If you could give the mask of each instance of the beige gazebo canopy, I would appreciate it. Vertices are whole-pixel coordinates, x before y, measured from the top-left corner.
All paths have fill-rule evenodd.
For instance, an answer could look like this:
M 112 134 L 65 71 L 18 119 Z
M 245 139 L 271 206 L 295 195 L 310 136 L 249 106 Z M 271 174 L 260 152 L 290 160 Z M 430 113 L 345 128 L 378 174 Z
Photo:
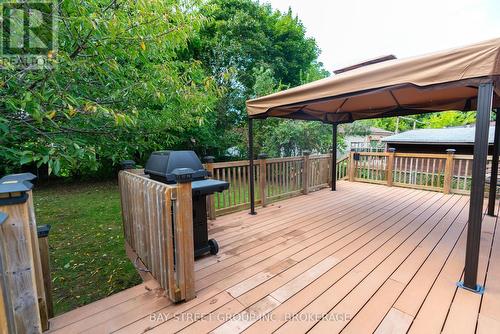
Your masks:
M 475 110 L 477 102 L 477 88 L 480 83 L 500 80 L 500 38 L 468 46 L 410 58 L 390 60 L 358 68 L 321 80 L 255 99 L 247 101 L 248 115 L 253 118 L 260 118 L 269 116 L 308 120 L 318 120 L 329 123 L 345 123 L 361 119 L 413 114 L 447 110 Z M 500 106 L 500 85 L 496 85 L 494 100 L 494 107 Z
M 365 62 L 366 66 L 352 66 L 338 75 L 256 99 L 247 101 L 247 109 L 249 117 L 250 202 L 251 214 L 255 214 L 253 152 L 253 120 L 257 118 L 278 117 L 303 120 L 315 120 L 327 123 L 332 123 L 333 147 L 336 147 L 337 125 L 363 119 L 396 116 L 448 110 L 477 110 L 471 192 L 467 233 L 467 242 L 464 281 L 458 283 L 462 287 L 480 293 L 483 288 L 477 284 L 477 275 L 484 195 L 490 114 L 493 107 L 500 107 L 500 38 L 473 45 L 406 59 L 391 59 L 387 56 L 382 63 Z M 497 112 L 494 151 L 491 170 L 488 215 L 494 215 L 497 179 L 500 132 L 500 116 Z M 336 190 L 335 182 L 336 172 L 336 154 L 332 154 L 332 191 Z

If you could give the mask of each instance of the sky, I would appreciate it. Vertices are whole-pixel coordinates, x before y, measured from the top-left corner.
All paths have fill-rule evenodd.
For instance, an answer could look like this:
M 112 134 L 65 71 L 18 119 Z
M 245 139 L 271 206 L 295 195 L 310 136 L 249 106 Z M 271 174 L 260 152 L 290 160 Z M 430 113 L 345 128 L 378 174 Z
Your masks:
M 291 7 L 293 13 L 298 16 L 306 28 L 308 36 L 315 38 L 321 51 L 320 61 L 324 63 L 326 69 L 330 71 L 383 55 L 394 54 L 398 59 L 470 44 L 500 36 L 500 0 L 420 0 L 416 1 L 400 0 L 260 0 L 270 3 L 273 8 L 286 11 Z

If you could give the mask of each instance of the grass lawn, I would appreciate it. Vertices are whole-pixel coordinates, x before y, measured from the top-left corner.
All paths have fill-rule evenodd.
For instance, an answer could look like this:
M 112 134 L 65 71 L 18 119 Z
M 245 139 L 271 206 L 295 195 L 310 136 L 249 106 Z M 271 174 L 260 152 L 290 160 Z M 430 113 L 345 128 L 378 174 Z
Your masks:
M 38 225 L 51 224 L 52 228 L 49 239 L 53 286 L 53 296 L 55 313 L 59 314 L 100 299 L 132 286 L 139 284 L 141 280 L 134 267 L 125 254 L 121 217 L 120 198 L 117 184 L 113 182 L 103 182 L 99 183 L 62 185 L 46 187 L 38 187 L 34 192 L 34 199 Z

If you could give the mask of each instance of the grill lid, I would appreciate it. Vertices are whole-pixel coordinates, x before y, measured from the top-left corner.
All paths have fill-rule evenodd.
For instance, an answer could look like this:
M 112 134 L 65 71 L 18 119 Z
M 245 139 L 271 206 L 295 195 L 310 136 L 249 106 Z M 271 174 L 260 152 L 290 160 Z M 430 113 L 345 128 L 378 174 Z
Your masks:
M 201 180 L 208 176 L 208 172 L 204 169 L 200 160 L 194 151 L 157 151 L 152 153 L 146 164 L 145 171 L 152 179 L 168 183 L 176 183 L 176 177 L 173 173 L 174 170 L 180 168 L 189 168 L 194 171 L 192 177 L 193 180 Z

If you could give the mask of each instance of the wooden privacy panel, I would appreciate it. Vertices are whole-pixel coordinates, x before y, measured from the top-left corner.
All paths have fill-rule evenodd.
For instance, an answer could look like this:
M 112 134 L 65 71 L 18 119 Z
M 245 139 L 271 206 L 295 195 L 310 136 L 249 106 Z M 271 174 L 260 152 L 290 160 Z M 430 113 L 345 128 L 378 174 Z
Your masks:
M 192 244 L 192 211 L 190 202 L 187 208 L 177 205 L 176 200 L 180 194 L 177 186 L 167 185 L 150 179 L 146 176 L 133 172 L 121 171 L 119 175 L 119 182 L 121 198 L 123 227 L 126 241 L 153 276 L 167 292 L 169 297 L 174 301 L 186 300 L 194 297 L 194 288 L 191 281 L 194 275 L 194 268 L 192 263 L 194 259 L 194 250 Z M 190 240 L 184 236 L 190 232 L 192 246 L 186 245 Z M 189 185 L 189 200 L 184 196 L 182 200 L 191 201 L 191 189 Z M 188 215 L 178 210 L 189 211 Z

